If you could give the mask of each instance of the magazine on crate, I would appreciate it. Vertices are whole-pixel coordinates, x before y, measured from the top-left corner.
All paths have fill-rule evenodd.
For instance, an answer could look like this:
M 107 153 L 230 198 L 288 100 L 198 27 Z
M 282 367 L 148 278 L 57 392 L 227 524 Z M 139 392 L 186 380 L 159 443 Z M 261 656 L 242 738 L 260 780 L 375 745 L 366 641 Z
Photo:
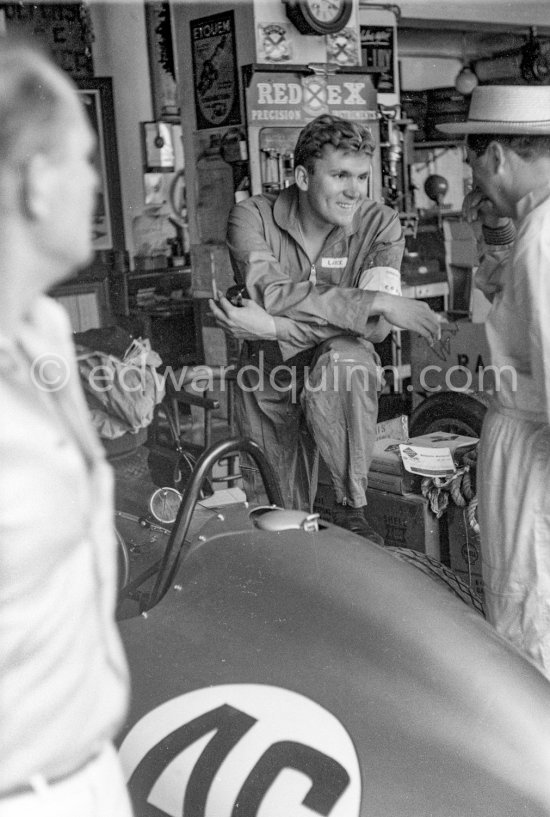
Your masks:
M 378 438 L 375 443 L 373 459 L 369 473 L 369 486 L 374 488 L 383 483 L 394 486 L 393 493 L 401 493 L 419 490 L 418 476 L 405 470 L 400 450 L 403 445 L 429 449 L 448 449 L 452 458 L 456 461 L 457 452 L 465 451 L 476 446 L 478 442 L 477 438 L 441 431 L 409 438 L 399 425 L 395 425 L 390 428 L 394 435 Z M 390 481 L 386 479 L 390 475 L 401 479 Z M 379 487 L 380 490 L 392 490 L 389 487 L 385 488 Z

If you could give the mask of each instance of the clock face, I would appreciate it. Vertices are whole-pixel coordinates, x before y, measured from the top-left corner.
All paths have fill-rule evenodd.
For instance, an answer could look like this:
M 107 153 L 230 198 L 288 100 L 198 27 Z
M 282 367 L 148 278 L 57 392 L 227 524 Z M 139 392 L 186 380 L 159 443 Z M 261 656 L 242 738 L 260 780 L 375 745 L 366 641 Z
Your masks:
M 306 3 L 313 18 L 324 23 L 329 23 L 336 20 L 342 12 L 344 4 L 342 0 L 306 0 Z
M 333 34 L 344 28 L 349 21 L 352 11 L 352 0 L 285 0 L 287 15 L 302 34 Z

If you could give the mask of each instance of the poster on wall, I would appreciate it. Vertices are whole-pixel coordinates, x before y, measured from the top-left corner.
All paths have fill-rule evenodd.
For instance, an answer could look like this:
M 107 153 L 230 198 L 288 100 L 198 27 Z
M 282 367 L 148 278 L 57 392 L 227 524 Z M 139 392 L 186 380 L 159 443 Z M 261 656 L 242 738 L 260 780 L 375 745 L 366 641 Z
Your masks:
M 178 89 L 175 77 L 176 73 L 173 43 L 173 33 L 170 3 L 163 0 L 147 0 L 144 6 L 145 12 L 148 52 L 154 117 L 156 121 L 179 117 L 180 111 L 177 96 Z
M 198 130 L 240 124 L 239 92 L 234 17 L 234 12 L 229 11 L 190 21 L 196 118 Z
M 363 65 L 369 70 L 380 73 L 377 89 L 379 93 L 391 93 L 395 91 L 394 63 L 395 46 L 394 41 L 394 28 L 390 26 L 360 25 L 360 34 Z
M 9 35 L 41 43 L 59 66 L 74 78 L 93 77 L 94 73 L 92 52 L 93 34 L 89 8 L 86 3 L 73 2 L 48 3 L 44 2 L 20 2 L 0 3 L 0 31 Z

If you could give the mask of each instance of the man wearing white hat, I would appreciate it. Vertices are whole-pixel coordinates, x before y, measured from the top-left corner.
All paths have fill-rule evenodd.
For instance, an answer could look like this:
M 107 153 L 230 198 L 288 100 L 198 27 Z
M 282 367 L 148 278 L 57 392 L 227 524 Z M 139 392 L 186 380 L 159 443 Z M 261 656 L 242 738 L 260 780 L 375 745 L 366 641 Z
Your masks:
M 467 134 L 468 160 L 473 172 L 474 189 L 466 197 L 462 210 L 469 221 L 481 220 L 483 238 L 481 263 L 475 282 L 494 302 L 486 325 L 493 366 L 497 366 L 497 389 L 483 426 L 478 467 L 478 485 L 483 571 L 488 616 L 498 631 L 524 651 L 550 679 L 550 456 L 550 86 L 482 86 L 474 89 L 467 122 L 439 124 L 442 132 Z

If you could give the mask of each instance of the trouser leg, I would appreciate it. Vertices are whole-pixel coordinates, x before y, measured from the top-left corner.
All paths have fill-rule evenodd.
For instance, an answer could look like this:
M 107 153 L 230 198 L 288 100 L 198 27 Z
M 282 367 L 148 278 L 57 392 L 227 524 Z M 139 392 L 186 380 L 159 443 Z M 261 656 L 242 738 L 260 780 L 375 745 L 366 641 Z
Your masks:
M 0 803 L 0 814 L 4 817 L 132 817 L 133 812 L 120 761 L 114 748 L 110 743 L 89 766 L 58 783 L 51 784 L 39 775 L 28 781 L 32 787 L 29 793 L 3 798 Z
M 478 456 L 478 473 L 479 517 L 481 532 L 481 552 L 487 617 L 500 634 L 516 645 L 550 678 L 550 496 L 548 490 L 550 479 L 550 430 L 546 424 L 529 422 L 520 417 L 506 415 L 489 408 L 484 421 Z
M 310 496 L 310 486 L 315 483 L 316 457 L 315 447 L 307 429 L 299 399 L 299 383 L 294 372 L 261 370 L 255 367 L 245 367 L 239 371 L 235 399 L 235 422 L 240 435 L 251 439 L 263 449 L 268 460 L 278 476 L 285 506 L 309 511 L 314 498 Z M 263 486 L 259 472 L 249 457 L 243 456 L 241 464 L 245 489 L 249 501 L 263 500 Z
M 378 393 L 380 386 L 379 358 L 370 342 L 345 336 L 339 336 L 324 343 L 319 347 L 302 392 L 302 404 L 312 436 L 330 472 L 337 502 L 356 507 L 366 506 L 367 477 L 373 455 L 378 411 Z

